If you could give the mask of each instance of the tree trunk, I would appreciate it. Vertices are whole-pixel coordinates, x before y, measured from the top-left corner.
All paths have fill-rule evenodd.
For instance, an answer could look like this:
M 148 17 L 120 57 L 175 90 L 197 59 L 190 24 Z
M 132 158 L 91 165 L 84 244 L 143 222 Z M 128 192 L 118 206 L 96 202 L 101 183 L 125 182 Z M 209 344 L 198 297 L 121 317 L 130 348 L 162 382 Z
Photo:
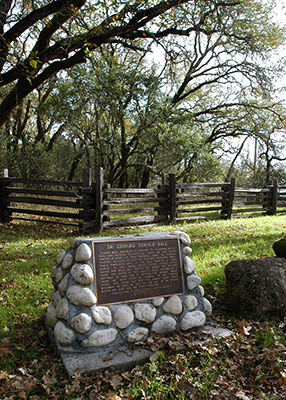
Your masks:
M 124 122 L 122 119 L 121 126 L 121 171 L 119 183 L 119 187 L 122 188 L 127 188 L 128 186 L 128 151 L 126 143 L 126 131 Z
M 76 156 L 70 168 L 70 171 L 67 179 L 68 181 L 72 181 L 74 177 L 74 175 L 78 166 L 78 165 L 81 160 L 83 156 L 84 152 L 83 150 L 80 150 L 78 154 Z

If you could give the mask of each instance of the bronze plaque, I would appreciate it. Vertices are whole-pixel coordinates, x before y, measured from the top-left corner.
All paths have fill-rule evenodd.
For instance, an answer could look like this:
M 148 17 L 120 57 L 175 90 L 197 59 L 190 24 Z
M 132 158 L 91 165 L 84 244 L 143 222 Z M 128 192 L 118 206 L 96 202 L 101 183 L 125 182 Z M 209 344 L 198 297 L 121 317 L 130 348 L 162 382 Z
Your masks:
M 180 245 L 178 238 L 161 238 L 159 239 L 136 239 L 92 242 L 93 248 L 95 279 L 95 287 L 98 305 L 105 305 L 147 299 L 162 296 L 166 296 L 178 294 L 183 294 L 184 290 L 183 284 Z

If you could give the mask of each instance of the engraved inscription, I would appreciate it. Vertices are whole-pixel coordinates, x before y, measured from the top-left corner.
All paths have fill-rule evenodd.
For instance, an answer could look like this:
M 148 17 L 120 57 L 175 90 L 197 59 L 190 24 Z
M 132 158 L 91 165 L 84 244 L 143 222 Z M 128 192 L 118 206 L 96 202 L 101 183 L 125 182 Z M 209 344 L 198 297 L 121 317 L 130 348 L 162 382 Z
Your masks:
M 158 296 L 165 296 L 183 293 L 183 286 L 179 239 L 175 238 L 165 238 L 163 239 L 135 239 L 118 241 L 98 242 L 93 242 L 93 246 L 95 277 L 96 292 L 99 305 L 110 304 L 152 298 Z

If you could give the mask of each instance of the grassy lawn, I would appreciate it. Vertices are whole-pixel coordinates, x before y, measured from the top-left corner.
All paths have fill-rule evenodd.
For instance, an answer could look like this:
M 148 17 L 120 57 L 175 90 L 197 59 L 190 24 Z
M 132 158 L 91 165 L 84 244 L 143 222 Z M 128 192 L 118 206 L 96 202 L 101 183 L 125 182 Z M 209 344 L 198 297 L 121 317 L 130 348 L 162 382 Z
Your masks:
M 153 231 L 170 231 L 182 228 L 191 238 L 192 256 L 206 292 L 206 297 L 211 300 L 214 310 L 213 319 L 221 326 L 230 328 L 234 333 L 230 338 L 222 340 L 215 339 L 207 340 L 205 336 L 196 332 L 163 339 L 157 337 L 151 338 L 150 345 L 157 350 L 149 363 L 124 372 L 106 371 L 102 373 L 85 374 L 70 381 L 61 362 L 55 355 L 42 323 L 42 316 L 48 304 L 52 287 L 50 273 L 59 252 L 69 246 L 70 241 L 79 234 L 71 228 L 31 223 L 14 223 L 10 225 L 0 225 L 0 305 L 1 309 L 0 328 L 0 399 L 107 399 L 111 400 L 132 399 L 286 399 L 286 321 L 245 321 L 237 316 L 228 315 L 223 306 L 224 268 L 232 259 L 255 258 L 273 256 L 272 243 L 286 235 L 286 216 L 277 216 L 233 220 L 200 222 L 174 227 L 170 226 L 158 227 Z M 142 229 L 120 230 L 120 234 L 145 231 Z M 178 343 L 184 344 L 185 350 L 174 352 Z M 112 235 L 109 231 L 103 235 Z

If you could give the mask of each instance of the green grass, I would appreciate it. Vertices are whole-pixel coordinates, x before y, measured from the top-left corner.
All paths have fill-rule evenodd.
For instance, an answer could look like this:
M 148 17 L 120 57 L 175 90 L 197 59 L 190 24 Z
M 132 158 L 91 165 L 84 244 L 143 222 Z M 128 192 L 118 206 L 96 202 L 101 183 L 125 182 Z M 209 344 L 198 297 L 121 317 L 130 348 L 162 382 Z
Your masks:
M 88 374 L 79 380 L 77 376 L 72 382 L 68 381 L 63 365 L 56 357 L 41 321 L 44 312 L 48 304 L 52 287 L 50 273 L 59 252 L 69 246 L 70 241 L 79 235 L 73 228 L 20 222 L 9 225 L 0 225 L 0 305 L 1 309 L 0 328 L 0 398 L 7 399 L 19 398 L 44 399 L 48 398 L 71 399 L 157 399 L 222 399 L 232 395 L 229 388 L 234 384 L 240 390 L 256 399 L 281 399 L 281 390 L 286 389 L 285 365 L 286 345 L 286 323 L 274 321 L 247 322 L 251 328 L 249 336 L 244 336 L 237 327 L 235 317 L 227 315 L 219 301 L 225 284 L 224 268 L 232 259 L 255 258 L 273 256 L 272 243 L 286 235 L 286 216 L 275 216 L 223 221 L 219 220 L 153 228 L 153 231 L 169 231 L 182 229 L 191 237 L 192 256 L 206 292 L 206 296 L 211 295 L 214 307 L 214 318 L 221 324 L 234 330 L 235 334 L 232 338 L 219 342 L 213 341 L 200 345 L 193 343 L 193 336 L 184 335 L 178 339 L 187 344 L 187 351 L 175 355 L 168 352 L 172 347 L 172 340 L 158 344 L 160 352 L 148 363 L 122 375 L 110 370 L 102 374 Z M 151 228 L 121 229 L 119 234 L 151 231 Z M 114 232 L 104 232 L 105 236 L 118 234 Z
M 193 259 L 196 264 L 197 272 L 202 276 L 203 284 L 207 285 L 225 281 L 223 271 L 226 264 L 235 259 L 256 258 L 261 258 L 267 256 L 275 256 L 271 245 L 286 234 L 286 217 L 259 217 L 261 218 L 241 219 L 222 221 L 212 221 L 185 226 L 185 232 L 189 234 L 191 238 L 191 246 L 193 250 Z
M 261 258 L 267 256 L 275 256 L 271 246 L 275 241 L 286 235 L 286 216 L 266 216 L 268 217 L 245 218 L 241 219 L 208 221 L 177 225 L 176 227 L 169 226 L 159 227 L 152 229 L 158 231 L 183 230 L 191 237 L 192 258 L 196 265 L 196 271 L 201 276 L 203 285 L 212 285 L 216 282 L 220 284 L 224 284 L 224 267 L 230 262 L 235 259 L 254 258 Z M 144 231 L 144 228 L 139 231 Z

